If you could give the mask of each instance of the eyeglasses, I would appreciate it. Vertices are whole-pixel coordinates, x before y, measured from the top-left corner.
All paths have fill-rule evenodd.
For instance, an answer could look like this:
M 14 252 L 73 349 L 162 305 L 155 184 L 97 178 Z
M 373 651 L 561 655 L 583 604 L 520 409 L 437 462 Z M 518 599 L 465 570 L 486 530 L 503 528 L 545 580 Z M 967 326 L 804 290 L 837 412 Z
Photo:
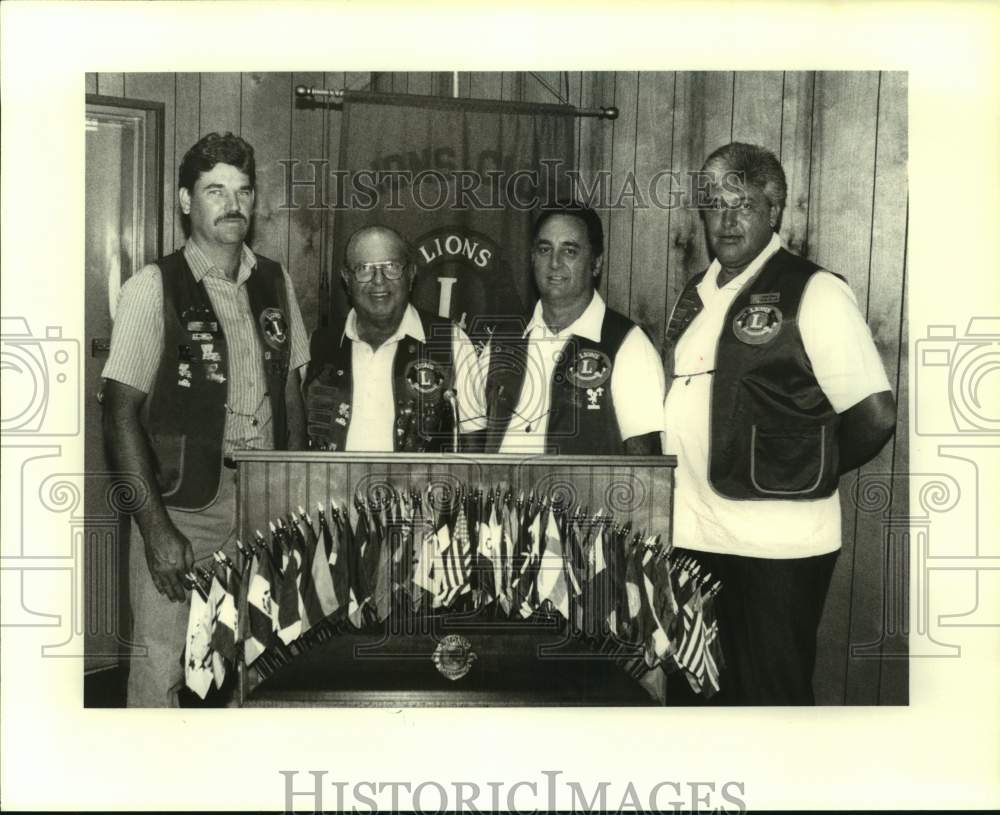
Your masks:
M 380 262 L 362 263 L 357 265 L 350 270 L 359 283 L 367 283 L 374 279 L 376 272 L 380 272 L 386 280 L 397 280 L 402 276 L 406 266 L 405 262 L 397 261 L 382 261 Z

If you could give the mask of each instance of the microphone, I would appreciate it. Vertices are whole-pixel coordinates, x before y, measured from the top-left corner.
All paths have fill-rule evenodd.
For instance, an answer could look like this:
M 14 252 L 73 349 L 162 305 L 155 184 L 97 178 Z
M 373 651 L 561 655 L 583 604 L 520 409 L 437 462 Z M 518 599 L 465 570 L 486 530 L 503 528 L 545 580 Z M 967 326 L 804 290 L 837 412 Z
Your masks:
M 457 399 L 454 389 L 448 388 L 443 393 L 443 397 L 449 404 L 451 409 L 453 421 L 452 437 L 453 447 L 453 452 L 459 452 L 459 419 Z

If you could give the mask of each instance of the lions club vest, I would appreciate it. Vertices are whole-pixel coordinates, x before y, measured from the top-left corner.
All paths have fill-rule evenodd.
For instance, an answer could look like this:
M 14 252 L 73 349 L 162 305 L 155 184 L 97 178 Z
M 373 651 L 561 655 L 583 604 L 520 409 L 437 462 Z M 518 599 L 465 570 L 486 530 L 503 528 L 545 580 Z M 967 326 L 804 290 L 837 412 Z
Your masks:
M 447 395 L 454 395 L 453 353 L 452 349 L 453 325 L 449 320 L 418 311 L 425 337 L 424 343 L 406 335 L 397 342 L 392 371 L 394 411 L 393 439 L 395 452 L 434 452 L 451 449 L 454 424 L 454 408 Z M 307 424 L 310 450 L 344 451 L 353 411 L 352 341 L 344 333 L 345 319 L 336 324 L 314 331 L 311 341 L 311 357 L 305 381 Z
M 811 276 L 821 268 L 781 248 L 737 295 L 726 316 L 717 349 L 711 401 L 709 481 L 718 493 L 729 499 L 816 499 L 829 496 L 837 489 L 839 470 L 837 435 L 839 418 L 813 375 L 799 330 L 798 317 L 803 292 Z M 692 279 L 681 294 L 667 329 L 667 341 L 675 344 L 703 307 L 695 286 L 704 278 L 704 272 Z
M 164 346 L 153 390 L 145 402 L 144 422 L 153 448 L 157 476 L 164 503 L 169 507 L 192 511 L 204 509 L 216 499 L 221 476 L 229 374 L 229 349 L 224 332 L 202 281 L 196 281 L 181 250 L 158 261 L 163 286 Z M 256 266 L 246 283 L 251 310 L 255 320 L 272 413 L 274 448 L 283 449 L 287 442 L 284 391 L 290 356 L 287 295 L 280 264 L 255 254 Z
M 545 444 L 547 454 L 621 455 L 625 452 L 611 391 L 611 377 L 619 350 L 626 336 L 636 325 L 618 312 L 606 308 L 599 342 L 573 334 L 567 341 L 556 362 L 550 383 L 529 383 L 528 387 L 550 387 L 550 403 Z M 494 335 L 491 341 L 490 362 L 486 388 L 488 411 L 486 441 L 486 452 L 499 451 L 521 396 L 531 366 L 528 361 L 529 336 L 518 335 L 505 338 Z

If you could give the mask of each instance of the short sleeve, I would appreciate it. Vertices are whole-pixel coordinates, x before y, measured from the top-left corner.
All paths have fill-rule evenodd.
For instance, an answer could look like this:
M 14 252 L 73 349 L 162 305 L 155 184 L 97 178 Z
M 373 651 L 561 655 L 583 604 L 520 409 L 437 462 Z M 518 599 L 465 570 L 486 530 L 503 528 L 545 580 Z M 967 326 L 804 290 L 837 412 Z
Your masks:
M 828 272 L 818 272 L 811 277 L 804 292 L 799 312 L 799 330 L 816 379 L 836 412 L 842 413 L 873 394 L 891 389 L 869 328 L 857 305 L 853 292 L 845 282 Z
M 481 356 L 477 355 L 473 344 L 461 327 L 453 325 L 453 352 L 455 383 L 460 421 L 460 432 L 469 432 L 484 429 L 486 425 L 485 383 L 488 360 L 488 354 Z
M 162 354 L 164 337 L 162 281 L 159 268 L 154 264 L 150 264 L 128 280 L 121 289 L 116 307 L 109 357 L 102 372 L 102 377 L 120 382 L 148 394 L 152 390 Z
M 282 266 L 282 271 L 286 288 L 289 317 L 289 327 L 291 339 L 290 356 L 290 369 L 299 369 L 307 365 L 310 360 L 309 337 L 305 329 L 292 280 Z
M 665 391 L 665 380 L 662 361 L 657 351 L 642 329 L 636 325 L 626 336 L 616 357 L 611 380 L 612 396 L 622 438 L 627 439 L 653 432 L 663 431 L 663 406 Z

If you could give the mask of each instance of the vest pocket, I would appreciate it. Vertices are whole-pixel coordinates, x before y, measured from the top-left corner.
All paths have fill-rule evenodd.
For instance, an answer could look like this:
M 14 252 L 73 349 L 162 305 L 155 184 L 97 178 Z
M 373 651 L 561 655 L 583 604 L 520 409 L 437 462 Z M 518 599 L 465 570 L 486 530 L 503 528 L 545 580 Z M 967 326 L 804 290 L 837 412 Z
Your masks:
M 805 495 L 814 492 L 820 487 L 826 467 L 826 426 L 774 430 L 762 428 L 755 424 L 751 431 L 750 462 L 750 481 L 760 494 L 776 496 Z

